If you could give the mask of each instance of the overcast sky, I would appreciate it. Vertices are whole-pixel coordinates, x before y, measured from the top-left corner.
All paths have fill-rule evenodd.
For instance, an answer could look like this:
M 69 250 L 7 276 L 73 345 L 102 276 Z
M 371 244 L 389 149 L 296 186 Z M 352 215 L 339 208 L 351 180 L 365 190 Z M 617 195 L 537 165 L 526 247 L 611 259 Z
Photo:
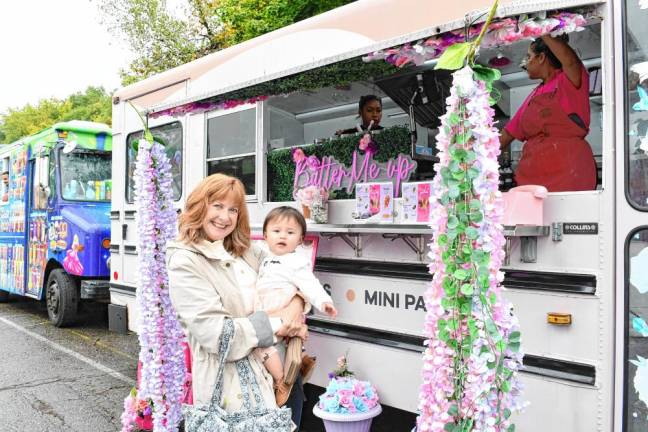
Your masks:
M 20 108 L 28 103 L 35 104 L 41 99 L 55 97 L 63 99 L 73 93 L 85 90 L 89 85 L 104 86 L 109 92 L 120 86 L 119 69 L 128 66 L 132 56 L 125 45 L 117 40 L 99 22 L 99 14 L 96 2 L 88 0 L 0 0 L 0 114 L 8 108 Z

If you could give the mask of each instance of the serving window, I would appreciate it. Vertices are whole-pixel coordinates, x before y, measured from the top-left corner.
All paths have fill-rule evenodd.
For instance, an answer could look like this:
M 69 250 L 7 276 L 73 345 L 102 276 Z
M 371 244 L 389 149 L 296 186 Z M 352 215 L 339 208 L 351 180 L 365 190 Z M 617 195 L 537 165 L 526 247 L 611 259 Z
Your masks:
M 293 177 L 295 167 L 288 148 L 301 147 L 306 153 L 316 155 L 320 158 L 325 155 L 330 156 L 346 165 L 350 165 L 353 151 L 358 149 L 361 133 L 357 131 L 362 119 L 358 115 L 360 97 L 374 94 L 382 103 L 382 116 L 379 123 L 380 127 L 373 130 L 374 139 L 381 143 L 381 150 L 373 157 L 380 162 L 401 154 L 412 155 L 408 114 L 374 81 L 365 80 L 343 85 L 323 87 L 316 90 L 298 91 L 286 96 L 271 97 L 265 102 L 267 123 L 265 147 L 268 153 L 268 185 L 268 196 L 271 201 L 292 201 Z M 414 158 L 417 162 L 418 168 L 412 179 L 432 178 L 433 144 L 437 129 L 416 124 L 417 139 L 414 148 Z M 340 190 L 332 199 L 348 198 L 354 195 Z

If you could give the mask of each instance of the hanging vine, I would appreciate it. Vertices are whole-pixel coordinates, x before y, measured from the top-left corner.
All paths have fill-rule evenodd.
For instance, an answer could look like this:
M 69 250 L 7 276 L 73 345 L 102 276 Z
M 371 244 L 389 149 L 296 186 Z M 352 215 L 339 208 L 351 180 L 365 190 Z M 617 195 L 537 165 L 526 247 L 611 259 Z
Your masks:
M 155 140 L 144 122 L 144 137 L 139 141 L 135 179 L 138 234 L 138 260 L 139 276 L 137 290 L 137 301 L 140 319 L 139 333 L 141 372 L 139 389 L 134 389 L 125 401 L 125 410 L 122 416 L 122 432 L 132 431 L 138 415 L 147 416 L 152 415 L 153 430 L 157 432 L 176 432 L 182 419 L 181 406 L 186 373 L 182 343 L 184 336 L 169 297 L 168 275 L 166 269 L 166 243 L 176 236 L 176 213 L 173 207 L 173 196 L 171 166 L 163 146 Z
M 439 61 L 437 68 L 459 69 L 453 76 L 453 83 L 437 141 L 440 162 L 435 165 L 436 175 L 431 199 L 433 236 L 430 248 L 432 281 L 425 295 L 427 310 L 425 332 L 428 337 L 422 374 L 423 382 L 420 392 L 417 431 L 482 432 L 515 431 L 511 414 L 523 408 L 518 372 L 522 364 L 521 339 L 518 322 L 512 311 L 512 305 L 500 295 L 503 274 L 500 270 L 504 257 L 504 239 L 502 226 L 503 204 L 498 182 L 499 133 L 493 125 L 494 110 L 490 107 L 492 82 L 499 78 L 499 72 L 473 64 L 482 37 L 497 7 L 496 1 L 479 36 L 472 42 L 461 43 L 449 48 Z

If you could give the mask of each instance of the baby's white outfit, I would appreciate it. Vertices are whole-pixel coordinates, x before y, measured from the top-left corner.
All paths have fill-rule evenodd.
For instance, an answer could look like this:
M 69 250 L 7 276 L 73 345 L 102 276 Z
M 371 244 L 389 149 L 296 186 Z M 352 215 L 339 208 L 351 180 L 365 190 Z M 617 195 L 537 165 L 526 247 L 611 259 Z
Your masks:
M 269 256 L 264 259 L 260 267 L 257 282 L 257 293 L 255 305 L 255 310 L 261 310 L 271 313 L 282 309 L 288 305 L 293 297 L 299 293 L 303 296 L 306 301 L 321 311 L 323 303 L 333 303 L 332 299 L 312 272 L 312 264 L 310 260 L 302 255 L 293 252 L 279 256 Z M 273 346 L 268 348 L 257 348 L 257 352 L 263 359 L 276 350 Z

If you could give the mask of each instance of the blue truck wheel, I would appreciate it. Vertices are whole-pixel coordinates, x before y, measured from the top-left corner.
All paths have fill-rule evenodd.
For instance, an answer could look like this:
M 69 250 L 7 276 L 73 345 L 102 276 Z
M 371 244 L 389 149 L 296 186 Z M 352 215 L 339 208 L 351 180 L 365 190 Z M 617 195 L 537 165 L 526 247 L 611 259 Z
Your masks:
M 0 303 L 3 303 L 8 301 L 9 297 L 9 292 L 2 290 L 0 290 Z
M 62 327 L 70 325 L 74 323 L 77 317 L 79 298 L 79 293 L 76 281 L 62 269 L 56 269 L 51 272 L 48 279 L 46 290 L 46 300 L 48 315 L 51 322 L 58 327 Z

